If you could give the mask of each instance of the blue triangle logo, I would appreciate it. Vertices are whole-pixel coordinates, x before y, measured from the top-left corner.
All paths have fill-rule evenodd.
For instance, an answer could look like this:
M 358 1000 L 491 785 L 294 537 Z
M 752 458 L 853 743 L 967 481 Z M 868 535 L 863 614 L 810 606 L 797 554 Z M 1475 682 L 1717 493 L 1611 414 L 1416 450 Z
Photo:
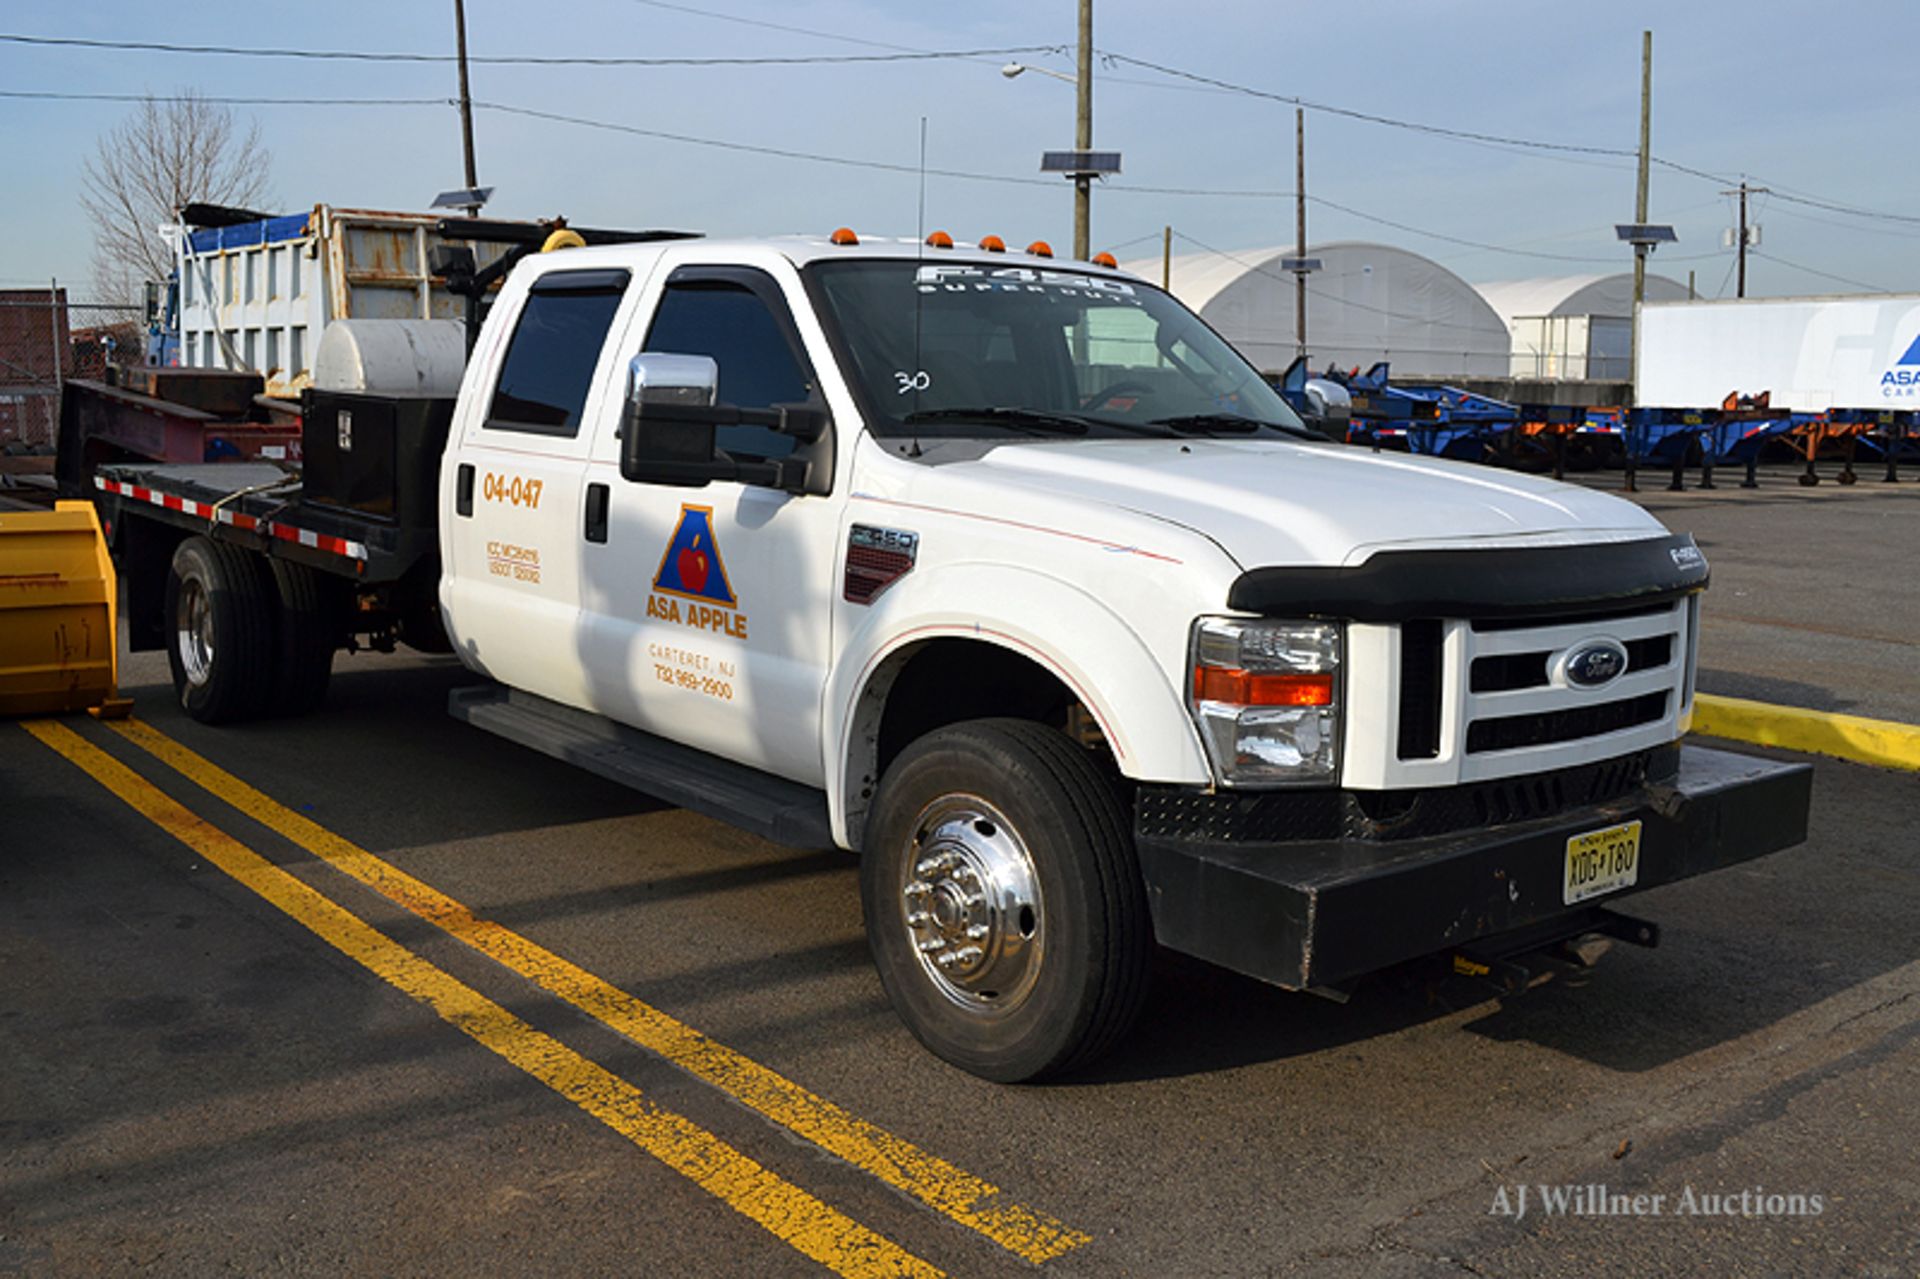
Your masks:
M 1920 336 L 1916 336 L 1915 340 L 1907 349 L 1905 353 L 1896 363 L 1900 366 L 1920 365 Z
M 653 583 L 653 590 L 737 609 L 737 603 L 713 537 L 710 507 L 683 505 L 679 522 L 664 554 Z

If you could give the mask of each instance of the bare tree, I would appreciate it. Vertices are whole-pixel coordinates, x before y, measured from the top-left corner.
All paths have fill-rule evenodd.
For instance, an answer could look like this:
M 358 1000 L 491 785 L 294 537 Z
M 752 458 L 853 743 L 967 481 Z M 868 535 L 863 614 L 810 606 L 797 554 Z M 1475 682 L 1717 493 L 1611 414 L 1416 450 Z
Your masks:
M 131 301 L 139 297 L 143 281 L 164 279 L 172 265 L 172 253 L 160 231 L 189 202 L 207 202 L 248 207 L 267 199 L 269 186 L 269 157 L 255 122 L 247 122 L 243 132 L 231 110 L 187 90 L 166 98 L 146 97 L 131 115 L 97 140 L 94 154 L 83 162 L 81 202 L 95 228 L 94 282 L 102 297 Z

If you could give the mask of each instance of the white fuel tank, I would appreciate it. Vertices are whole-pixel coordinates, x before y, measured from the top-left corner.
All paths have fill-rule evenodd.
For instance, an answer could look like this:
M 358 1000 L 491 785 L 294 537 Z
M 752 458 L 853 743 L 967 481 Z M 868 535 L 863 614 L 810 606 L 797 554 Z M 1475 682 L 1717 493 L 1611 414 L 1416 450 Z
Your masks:
M 448 319 L 344 319 L 331 322 L 324 331 L 313 364 L 313 385 L 320 390 L 411 397 L 452 397 L 458 392 L 466 357 L 465 327 L 460 321 Z

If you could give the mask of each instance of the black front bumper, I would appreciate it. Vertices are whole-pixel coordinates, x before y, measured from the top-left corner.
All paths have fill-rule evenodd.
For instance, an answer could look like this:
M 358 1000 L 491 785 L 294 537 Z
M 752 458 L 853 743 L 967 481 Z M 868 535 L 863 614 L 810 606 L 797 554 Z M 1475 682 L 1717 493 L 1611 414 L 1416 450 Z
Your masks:
M 1617 799 L 1529 822 L 1392 843 L 1350 839 L 1254 843 L 1136 834 L 1158 941 L 1168 947 L 1289 989 L 1333 986 L 1389 965 L 1566 920 L 1573 925 L 1596 904 L 1776 852 L 1806 839 L 1812 769 L 1689 745 L 1680 749 L 1676 774 Z M 1642 822 L 1638 883 L 1614 894 L 1569 907 L 1562 898 L 1569 838 L 1635 819 Z

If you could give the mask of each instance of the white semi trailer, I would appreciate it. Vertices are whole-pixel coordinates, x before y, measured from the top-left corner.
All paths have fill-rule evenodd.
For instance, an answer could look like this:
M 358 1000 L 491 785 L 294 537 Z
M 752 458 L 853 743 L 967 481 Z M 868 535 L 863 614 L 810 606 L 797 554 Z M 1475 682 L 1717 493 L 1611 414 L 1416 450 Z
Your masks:
M 1920 408 L 1920 294 L 1644 303 L 1634 402 L 1642 407 L 1691 408 L 1718 405 L 1730 394 L 1771 393 L 1771 406 L 1803 412 Z

